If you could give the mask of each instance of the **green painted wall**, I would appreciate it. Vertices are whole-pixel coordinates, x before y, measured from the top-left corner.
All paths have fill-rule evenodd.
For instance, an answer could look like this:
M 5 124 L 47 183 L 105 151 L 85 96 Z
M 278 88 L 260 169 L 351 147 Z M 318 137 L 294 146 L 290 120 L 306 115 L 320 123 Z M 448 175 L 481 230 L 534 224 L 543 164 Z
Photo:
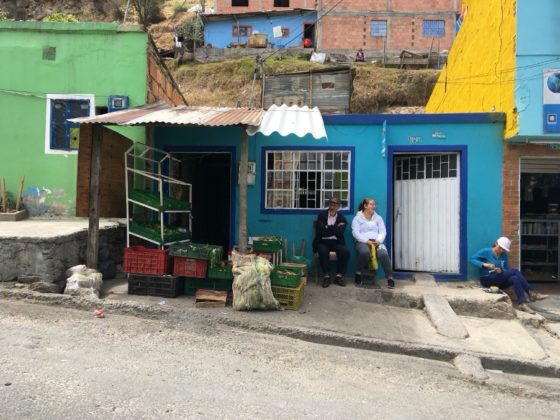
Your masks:
M 26 175 L 24 191 L 26 205 L 34 216 L 71 216 L 75 214 L 77 166 L 77 153 L 47 154 L 45 150 L 45 141 L 47 94 L 94 94 L 96 106 L 107 106 L 108 96 L 112 94 L 129 95 L 131 107 L 145 103 L 146 93 L 148 35 L 135 26 L 120 27 L 111 23 L 82 23 L 0 22 L 0 176 L 6 179 L 7 190 L 15 195 L 21 175 Z M 135 141 L 144 141 L 144 128 L 138 127 L 118 131 Z M 43 59 L 43 47 L 56 47 L 56 56 L 54 60 Z

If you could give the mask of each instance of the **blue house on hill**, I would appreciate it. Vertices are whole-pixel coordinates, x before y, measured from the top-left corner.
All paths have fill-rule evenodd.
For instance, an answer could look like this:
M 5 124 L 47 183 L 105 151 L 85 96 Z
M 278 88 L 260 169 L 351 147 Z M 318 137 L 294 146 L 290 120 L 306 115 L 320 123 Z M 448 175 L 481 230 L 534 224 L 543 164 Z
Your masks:
M 310 38 L 312 45 L 315 41 L 315 33 L 314 28 L 317 17 L 317 11 L 310 9 L 293 9 L 284 11 L 275 11 L 232 14 L 220 14 L 202 15 L 204 23 L 204 44 L 217 48 L 224 48 L 239 45 L 277 48 L 302 46 L 302 38 Z M 258 34 L 262 34 L 257 44 L 252 45 L 252 37 Z

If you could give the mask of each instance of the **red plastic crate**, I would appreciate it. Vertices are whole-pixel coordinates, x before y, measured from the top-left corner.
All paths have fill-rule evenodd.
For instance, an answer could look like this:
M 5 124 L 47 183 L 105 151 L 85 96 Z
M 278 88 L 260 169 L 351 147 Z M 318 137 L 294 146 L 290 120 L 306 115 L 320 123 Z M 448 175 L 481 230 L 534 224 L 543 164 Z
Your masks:
M 159 275 L 167 274 L 168 266 L 168 258 L 169 250 L 164 250 L 147 248 L 142 246 L 132 246 L 124 250 L 124 254 L 123 271 L 127 273 Z
M 207 269 L 208 265 L 208 260 L 193 259 L 187 258 L 178 257 L 174 257 L 173 271 L 173 275 L 178 276 L 201 278 L 206 278 Z

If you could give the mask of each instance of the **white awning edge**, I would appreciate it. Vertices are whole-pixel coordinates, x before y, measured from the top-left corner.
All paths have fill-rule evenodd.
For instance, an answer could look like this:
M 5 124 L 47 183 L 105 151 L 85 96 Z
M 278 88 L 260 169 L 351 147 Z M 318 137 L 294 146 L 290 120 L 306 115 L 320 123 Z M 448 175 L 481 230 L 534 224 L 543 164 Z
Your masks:
M 282 136 L 295 135 L 299 137 L 303 137 L 309 134 L 316 139 L 324 139 L 328 140 L 324 124 L 321 113 L 317 107 L 311 109 L 307 106 L 299 107 L 295 105 L 289 106 L 284 104 L 280 106 L 273 105 L 266 111 L 259 127 L 250 126 L 246 129 L 249 135 L 260 133 L 266 136 L 276 132 Z

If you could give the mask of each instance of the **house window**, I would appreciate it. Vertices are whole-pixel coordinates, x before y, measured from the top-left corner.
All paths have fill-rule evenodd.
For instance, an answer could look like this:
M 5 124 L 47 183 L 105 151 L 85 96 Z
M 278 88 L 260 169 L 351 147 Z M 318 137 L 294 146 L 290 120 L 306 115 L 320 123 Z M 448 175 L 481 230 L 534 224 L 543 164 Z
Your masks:
M 282 38 L 289 38 L 290 36 L 290 28 L 288 27 L 283 27 L 281 28 L 282 34 Z
M 266 151 L 266 209 L 311 209 L 315 210 L 325 208 L 330 197 L 335 196 L 340 197 L 342 201 L 342 208 L 349 209 L 351 153 L 349 150 L 340 150 L 332 151 L 326 150 L 284 151 Z
M 250 25 L 233 25 L 232 28 L 232 33 L 233 37 L 250 37 L 252 34 L 252 26 Z
M 248 0 L 232 0 L 232 6 L 236 7 L 237 6 L 243 7 L 247 7 L 249 2 Z
M 371 22 L 371 35 L 375 37 L 386 37 L 387 35 L 387 21 L 385 20 L 375 20 Z
M 93 95 L 53 95 L 49 94 L 47 97 L 46 128 L 45 133 L 45 153 L 60 153 L 77 152 L 79 145 L 79 124 L 66 121 L 72 118 L 94 116 L 94 99 Z
M 274 7 L 289 7 L 289 0 L 274 0 Z
M 423 20 L 422 25 L 422 33 L 424 36 L 437 37 L 443 37 L 445 34 L 445 20 Z

